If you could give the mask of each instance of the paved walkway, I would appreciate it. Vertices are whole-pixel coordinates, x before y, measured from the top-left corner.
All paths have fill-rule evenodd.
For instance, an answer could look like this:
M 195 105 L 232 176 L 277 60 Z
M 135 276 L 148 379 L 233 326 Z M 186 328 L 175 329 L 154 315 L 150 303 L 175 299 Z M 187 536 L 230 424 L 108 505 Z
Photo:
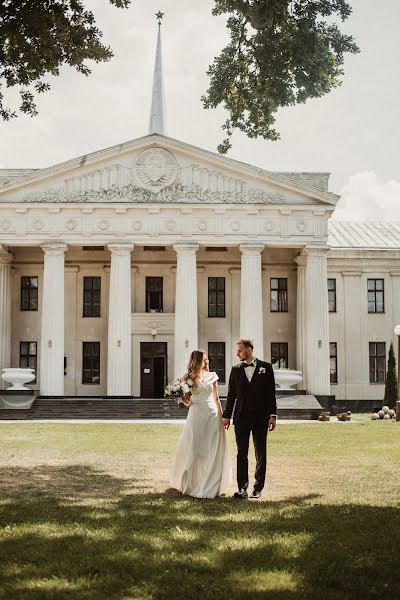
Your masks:
M 23 424 L 46 423 L 71 424 L 86 424 L 90 423 L 97 424 L 129 424 L 152 425 L 156 424 L 175 425 L 184 424 L 185 420 L 181 419 L 99 419 L 46 419 L 24 420 L 0 420 L 0 424 Z M 338 421 L 336 417 L 332 417 L 331 421 L 327 422 L 321 422 L 317 420 L 305 420 L 283 419 L 278 419 L 278 425 L 309 424 L 318 424 L 323 425 L 333 423 L 343 423 Z M 355 423 L 358 421 L 350 421 L 349 423 Z

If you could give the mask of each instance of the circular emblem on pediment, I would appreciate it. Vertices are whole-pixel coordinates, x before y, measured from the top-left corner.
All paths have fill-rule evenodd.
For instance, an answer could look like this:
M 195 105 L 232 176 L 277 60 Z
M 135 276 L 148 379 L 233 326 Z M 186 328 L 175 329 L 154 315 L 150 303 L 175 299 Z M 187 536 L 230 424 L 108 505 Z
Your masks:
M 102 219 L 104 220 L 99 221 L 98 226 L 99 229 L 103 231 L 105 231 L 109 229 L 110 228 L 110 224 L 108 220 Z
M 297 223 L 297 227 L 298 231 L 303 232 L 305 231 L 306 227 L 306 225 L 304 221 L 300 221 Z
M 38 218 L 33 220 L 32 227 L 37 231 L 38 231 L 42 230 L 44 226 L 44 222 L 42 221 L 43 220 Z
M 65 222 L 65 228 L 71 231 L 75 230 L 77 227 L 77 221 L 74 219 L 70 219 Z
M 206 231 L 208 227 L 208 224 L 206 220 L 202 219 L 198 221 L 198 229 L 201 231 Z
M 241 226 L 239 221 L 232 221 L 230 227 L 231 225 L 231 229 L 236 232 L 239 231 Z
M 169 231 L 173 231 L 175 230 L 177 225 L 175 220 L 171 219 L 166 223 L 166 227 Z
M 136 160 L 135 167 L 135 173 L 138 180 L 144 188 L 156 193 L 167 186 L 171 185 L 176 179 L 178 168 L 176 160 L 170 152 L 160 148 L 151 148 L 140 153 Z
M 274 225 L 273 221 L 269 220 L 267 220 L 266 222 L 265 220 L 264 229 L 268 232 L 269 232 L 273 231 L 274 227 Z
M 10 220 L 5 218 L 4 218 L 0 220 L 0 228 L 4 231 L 8 230 L 10 228 L 11 224 Z
M 136 220 L 132 222 L 132 228 L 136 231 L 140 231 L 143 227 L 143 222 L 140 220 Z

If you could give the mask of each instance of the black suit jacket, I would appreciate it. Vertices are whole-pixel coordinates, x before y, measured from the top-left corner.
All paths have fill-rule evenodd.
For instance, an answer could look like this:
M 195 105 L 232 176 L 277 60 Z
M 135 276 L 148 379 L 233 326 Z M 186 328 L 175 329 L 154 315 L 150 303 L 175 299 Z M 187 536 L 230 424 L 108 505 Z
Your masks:
M 252 388 L 258 407 L 261 407 L 261 414 L 267 416 L 277 413 L 277 409 L 275 391 L 275 380 L 272 366 L 270 363 L 257 359 L 257 365 L 252 380 L 253 385 Z M 225 409 L 223 413 L 224 418 L 231 418 L 235 406 L 235 410 L 233 420 L 234 424 L 238 423 L 241 417 L 244 403 L 244 388 L 246 375 L 245 372 L 244 363 L 240 363 L 232 368 L 229 380 L 227 400 Z M 260 415 L 260 409 L 256 412 Z

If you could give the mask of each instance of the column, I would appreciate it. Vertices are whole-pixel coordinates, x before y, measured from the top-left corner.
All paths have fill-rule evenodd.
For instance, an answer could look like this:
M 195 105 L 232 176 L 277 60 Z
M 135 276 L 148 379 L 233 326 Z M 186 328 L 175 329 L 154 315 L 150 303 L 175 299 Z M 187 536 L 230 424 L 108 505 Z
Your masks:
M 11 367 L 11 318 L 12 296 L 12 280 L 11 269 L 12 255 L 9 253 L 0 245 L 0 375 L 3 368 Z M 10 385 L 0 379 L 0 390 Z
M 175 377 L 181 377 L 186 371 L 187 365 L 190 354 L 193 350 L 198 349 L 198 320 L 197 297 L 197 284 L 196 253 L 199 247 L 196 243 L 182 243 L 173 245 L 177 255 L 176 284 L 175 311 L 175 340 L 174 363 L 174 371 Z
M 242 254 L 241 259 L 241 286 L 240 309 L 240 337 L 253 339 L 254 345 L 254 354 L 262 360 L 264 355 L 263 348 L 263 306 L 262 283 L 261 253 L 265 246 L 261 244 L 241 244 L 240 249 Z
M 41 321 L 40 366 L 40 394 L 44 396 L 64 396 L 64 257 L 67 246 L 63 243 L 50 243 L 43 244 L 44 258 L 43 293 Z
M 131 396 L 131 372 L 132 368 L 131 351 L 131 259 L 132 244 L 122 243 L 114 243 L 108 245 L 111 255 L 111 261 L 109 293 L 108 334 L 107 379 L 107 396 Z
M 305 274 L 306 294 L 305 292 L 306 306 L 305 343 L 305 361 L 304 365 L 308 392 L 317 395 L 330 395 L 329 358 L 329 325 L 327 279 L 327 248 L 306 248 L 307 264 Z
M 307 258 L 305 254 L 301 254 L 294 259 L 297 265 L 297 289 L 296 312 L 296 366 L 297 370 L 301 371 L 303 375 L 302 389 L 308 389 L 306 378 L 305 360 L 306 352 L 306 298 L 306 270 Z

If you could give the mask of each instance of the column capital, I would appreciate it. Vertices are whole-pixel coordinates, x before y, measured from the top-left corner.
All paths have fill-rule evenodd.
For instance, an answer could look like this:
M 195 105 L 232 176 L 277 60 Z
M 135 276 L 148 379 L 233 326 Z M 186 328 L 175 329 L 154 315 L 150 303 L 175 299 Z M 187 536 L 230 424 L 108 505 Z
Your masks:
M 125 256 L 130 255 L 134 247 L 134 245 L 130 243 L 124 242 L 115 242 L 107 244 L 107 248 L 113 256 Z
M 294 258 L 294 262 L 296 263 L 298 267 L 303 267 L 307 266 L 307 254 L 301 253 Z
M 5 249 L 3 245 L 0 244 L 0 264 L 4 264 L 7 265 L 11 264 L 12 260 L 13 257 L 11 253 L 10 253 Z
M 259 256 L 263 250 L 264 250 L 265 246 L 264 244 L 256 243 L 244 243 L 239 246 L 240 251 L 245 255 L 252 256 Z
M 199 247 L 199 244 L 192 242 L 179 242 L 175 244 L 174 243 L 173 248 L 177 254 L 184 255 L 189 255 L 194 254 L 198 251 Z
M 44 252 L 46 256 L 64 256 L 65 253 L 68 249 L 68 245 L 63 242 L 46 242 L 41 245 L 41 247 Z

